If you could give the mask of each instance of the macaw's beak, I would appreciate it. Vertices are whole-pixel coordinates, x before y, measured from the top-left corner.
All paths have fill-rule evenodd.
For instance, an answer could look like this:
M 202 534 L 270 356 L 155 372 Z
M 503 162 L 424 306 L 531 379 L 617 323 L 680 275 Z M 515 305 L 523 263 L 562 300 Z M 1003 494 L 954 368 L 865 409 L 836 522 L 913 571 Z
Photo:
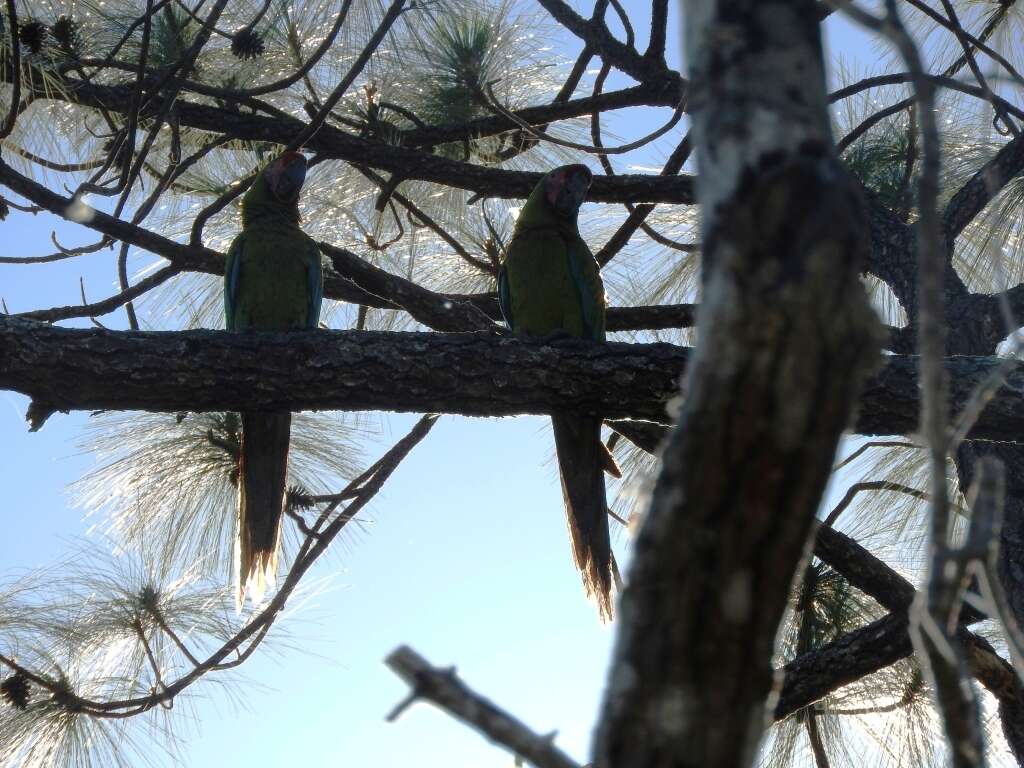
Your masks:
M 267 178 L 272 192 L 279 201 L 287 203 L 293 203 L 297 201 L 305 179 L 307 168 L 307 162 L 304 156 L 295 152 L 288 152 L 276 160 L 268 169 Z
M 585 200 L 592 180 L 592 174 L 586 166 L 580 165 L 570 165 L 556 170 L 549 176 L 547 194 L 549 203 L 560 216 L 569 217 L 574 217 Z

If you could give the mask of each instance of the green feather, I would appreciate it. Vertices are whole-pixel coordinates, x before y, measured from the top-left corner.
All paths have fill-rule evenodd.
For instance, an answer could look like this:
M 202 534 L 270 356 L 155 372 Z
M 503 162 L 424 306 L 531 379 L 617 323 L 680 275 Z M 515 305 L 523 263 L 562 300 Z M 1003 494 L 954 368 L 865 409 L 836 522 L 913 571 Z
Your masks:
M 266 171 L 260 173 L 242 200 L 242 230 L 229 249 L 225 272 L 225 319 L 228 330 L 294 330 L 315 328 L 318 323 L 322 293 L 321 256 L 314 242 L 300 230 L 296 196 L 289 203 L 279 199 L 271 192 Z M 286 482 L 291 419 L 289 412 L 246 412 L 241 413 L 243 428 L 240 448 L 237 565 L 239 606 L 249 588 L 257 601 L 276 573 Z
M 604 340 L 606 300 L 599 268 L 588 247 L 579 234 L 576 216 L 560 216 L 550 205 L 545 192 L 546 176 L 532 192 L 519 216 L 503 267 L 509 302 L 506 306 L 514 321 L 513 331 L 533 335 L 543 335 L 563 330 L 575 336 Z
M 227 328 L 232 329 L 290 330 L 316 327 L 320 305 L 311 306 L 322 294 L 322 280 L 319 250 L 313 241 L 299 227 L 297 210 L 274 199 L 261 172 L 243 199 L 242 208 L 243 230 L 232 243 L 228 254 L 226 294 Z
M 505 319 L 516 334 L 545 335 L 560 332 L 597 341 L 604 341 L 606 302 L 599 266 L 579 233 L 577 221 L 578 204 L 557 211 L 548 195 L 567 188 L 566 177 L 578 174 L 590 174 L 578 165 L 554 169 L 536 186 L 520 214 L 499 277 L 499 299 Z M 597 600 L 602 618 L 612 618 L 611 594 L 614 566 L 610 544 L 604 471 L 619 476 L 618 467 L 601 441 L 601 418 L 561 412 L 552 416 L 555 440 L 574 562 L 581 572 L 586 592 Z

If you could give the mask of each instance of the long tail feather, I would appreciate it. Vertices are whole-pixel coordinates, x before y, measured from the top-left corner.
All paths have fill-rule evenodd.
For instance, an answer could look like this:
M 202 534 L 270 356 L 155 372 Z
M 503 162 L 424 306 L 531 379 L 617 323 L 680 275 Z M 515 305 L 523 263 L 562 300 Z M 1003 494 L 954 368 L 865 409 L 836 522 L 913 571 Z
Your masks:
M 268 584 L 273 584 L 276 574 L 286 481 L 291 418 L 291 413 L 243 412 L 239 487 L 237 557 L 238 605 L 241 606 L 247 592 L 256 603 L 261 599 Z
M 581 573 L 586 593 L 596 599 L 602 619 L 610 620 L 613 614 L 612 601 L 612 565 L 604 475 L 610 455 L 600 439 L 601 421 L 596 418 L 559 414 L 552 416 L 556 449 L 560 469 L 570 537 L 575 563 Z

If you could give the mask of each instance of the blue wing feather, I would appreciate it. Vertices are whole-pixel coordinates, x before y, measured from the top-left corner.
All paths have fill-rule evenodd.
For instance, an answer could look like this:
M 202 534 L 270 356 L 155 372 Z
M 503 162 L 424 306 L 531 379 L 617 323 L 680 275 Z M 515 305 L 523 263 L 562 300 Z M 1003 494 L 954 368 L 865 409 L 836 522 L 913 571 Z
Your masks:
M 235 310 L 237 303 L 237 294 L 240 274 L 241 254 L 244 243 L 244 234 L 239 234 L 232 242 L 228 252 L 225 267 L 224 301 L 225 309 L 225 321 L 227 330 L 235 331 Z
M 309 287 L 309 301 L 307 319 L 307 328 L 314 329 L 318 327 L 323 295 L 323 279 L 321 259 L 321 255 L 318 248 L 311 243 L 312 250 L 310 267 L 308 271 Z
M 502 264 L 498 271 L 497 280 L 497 290 L 499 307 L 504 320 L 507 326 L 510 330 L 514 330 L 512 311 L 511 295 L 506 266 Z
M 581 306 L 584 328 L 586 337 L 596 340 L 602 340 L 601 335 L 598 331 L 598 319 L 595 314 L 598 306 L 598 297 L 594 296 L 591 283 L 586 278 L 583 271 L 585 266 L 580 262 L 581 257 L 588 256 L 593 259 L 584 245 L 581 249 L 580 244 L 569 243 L 568 248 L 568 259 L 571 276 L 577 291 Z

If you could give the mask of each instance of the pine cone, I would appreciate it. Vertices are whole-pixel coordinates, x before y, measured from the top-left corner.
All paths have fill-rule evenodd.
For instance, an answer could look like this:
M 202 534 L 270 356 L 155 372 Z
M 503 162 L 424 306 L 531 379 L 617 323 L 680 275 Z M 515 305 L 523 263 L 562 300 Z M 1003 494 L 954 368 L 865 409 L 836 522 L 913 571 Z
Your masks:
M 30 698 L 29 682 L 25 676 L 20 673 L 16 673 L 0 683 L 0 696 L 10 704 L 18 709 L 23 710 L 27 708 Z
M 265 46 L 262 37 L 250 27 L 244 27 L 237 31 L 232 38 L 231 49 L 233 55 L 240 59 L 254 59 L 262 55 L 265 50 Z
M 69 17 L 62 15 L 54 23 L 50 29 L 50 33 L 55 40 L 59 48 L 65 53 L 77 56 L 81 46 L 81 36 L 79 25 Z
M 305 489 L 300 486 L 292 486 L 287 490 L 286 497 L 286 507 L 294 511 L 303 511 L 311 509 L 315 506 L 312 495 Z
M 39 53 L 45 43 L 49 31 L 45 24 L 38 21 L 30 21 L 20 25 L 18 36 L 20 43 L 26 47 L 30 53 L 35 54 Z

